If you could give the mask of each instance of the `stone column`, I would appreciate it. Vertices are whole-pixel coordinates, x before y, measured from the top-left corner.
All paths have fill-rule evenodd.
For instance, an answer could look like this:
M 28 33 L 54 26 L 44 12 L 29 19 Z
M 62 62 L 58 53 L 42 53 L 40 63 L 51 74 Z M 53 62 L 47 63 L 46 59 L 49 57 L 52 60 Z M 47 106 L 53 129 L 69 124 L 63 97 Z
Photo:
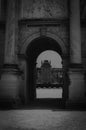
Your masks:
M 70 67 L 69 76 L 70 80 L 69 91 L 69 100 L 73 102 L 76 102 L 80 103 L 85 102 L 85 93 L 84 78 L 82 65 L 81 54 L 81 39 L 80 24 L 80 0 L 70 0 Z
M 70 0 L 70 60 L 72 64 L 81 64 L 81 38 L 80 23 L 80 0 Z
M 17 49 L 16 51 L 17 39 L 17 27 L 18 29 L 17 23 L 18 25 L 17 18 L 17 0 L 9 0 L 7 4 L 7 14 L 6 29 L 5 46 L 5 54 L 4 61 L 3 72 L 1 77 L 0 94 L 0 101 L 9 102 L 15 104 L 19 102 L 19 95 L 20 75 L 19 77 L 20 72 L 17 64 L 17 55 L 16 53 Z
M 5 64 L 15 64 L 16 62 L 16 48 L 15 47 L 17 46 L 15 45 L 17 41 L 16 42 L 17 38 L 16 40 L 16 35 L 17 31 L 16 33 L 17 23 L 17 18 L 16 9 L 17 11 L 16 4 L 16 0 L 10 0 L 8 1 L 7 14 L 6 29 L 6 33 L 5 48 L 5 62 L 4 60 Z
M 0 21 L 1 19 L 1 11 L 2 13 L 1 6 L 1 0 L 0 1 Z

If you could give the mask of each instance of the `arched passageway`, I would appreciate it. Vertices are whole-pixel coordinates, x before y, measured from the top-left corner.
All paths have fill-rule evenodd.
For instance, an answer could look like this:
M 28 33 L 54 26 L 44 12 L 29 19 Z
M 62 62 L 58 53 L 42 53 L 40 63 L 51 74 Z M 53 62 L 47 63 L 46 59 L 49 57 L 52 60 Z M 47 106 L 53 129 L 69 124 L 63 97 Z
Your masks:
M 36 80 L 35 82 L 36 78 L 36 73 L 34 73 L 35 71 L 36 66 L 36 62 L 37 58 L 42 52 L 50 50 L 57 52 L 62 58 L 62 63 L 63 61 L 63 55 L 64 55 L 60 46 L 54 39 L 47 37 L 41 37 L 37 38 L 30 43 L 27 48 L 26 53 L 26 55 L 27 59 L 26 57 L 27 67 L 27 75 L 26 84 L 27 100 L 28 104 L 30 101 L 34 101 L 36 98 L 36 84 L 35 86 Z M 62 99 L 66 101 L 68 93 L 68 87 L 66 87 L 66 95 L 65 92 L 65 85 L 63 85 L 63 88 Z M 63 70 L 65 70 L 64 65 L 63 66 Z M 63 76 L 64 78 L 64 75 Z

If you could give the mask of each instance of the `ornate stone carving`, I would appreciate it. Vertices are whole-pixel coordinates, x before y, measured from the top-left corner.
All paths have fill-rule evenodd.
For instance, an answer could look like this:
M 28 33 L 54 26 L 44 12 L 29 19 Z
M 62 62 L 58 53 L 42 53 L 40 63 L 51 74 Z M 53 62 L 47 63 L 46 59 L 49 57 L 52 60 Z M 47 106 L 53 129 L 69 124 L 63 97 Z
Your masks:
M 64 43 L 67 48 L 68 46 L 68 31 L 66 26 L 59 26 L 55 27 L 49 27 L 47 28 L 47 32 L 50 32 L 55 34 L 55 36 L 56 34 L 58 38 L 59 36 L 60 40 L 61 38 Z
M 68 41 L 68 31 L 66 26 L 54 26 L 56 27 L 52 26 L 47 27 L 49 26 L 41 26 L 37 27 L 39 26 L 35 27 L 27 27 L 26 25 L 22 25 L 24 26 L 21 26 L 19 33 L 19 42 L 18 47 L 19 53 L 22 47 L 24 43 L 25 45 L 26 40 L 32 36 L 37 33 L 39 33 L 39 36 L 46 36 L 47 38 L 47 34 L 50 33 L 55 35 L 60 38 L 63 42 L 67 49 L 67 51 L 69 46 Z
M 32 1 L 28 0 L 22 0 L 21 7 L 21 18 L 61 18 L 68 17 L 68 12 L 67 8 L 68 10 L 67 5 L 67 0 L 63 1 L 65 0 L 30 0 Z
M 40 28 L 40 36 L 46 36 L 47 31 L 47 27 L 44 26 Z
M 24 25 L 25 26 L 21 26 L 19 32 L 19 40 L 18 44 L 19 42 L 18 47 L 18 51 L 20 51 L 22 46 L 29 37 L 34 34 L 39 32 L 40 28 L 41 27 L 28 27 Z

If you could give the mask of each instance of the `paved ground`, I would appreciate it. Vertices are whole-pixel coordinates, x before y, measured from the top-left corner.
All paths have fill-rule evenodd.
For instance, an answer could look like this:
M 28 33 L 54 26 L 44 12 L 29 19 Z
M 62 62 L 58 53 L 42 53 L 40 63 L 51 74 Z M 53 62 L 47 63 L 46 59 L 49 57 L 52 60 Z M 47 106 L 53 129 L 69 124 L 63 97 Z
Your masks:
M 46 109 L 31 109 L 33 110 L 29 109 L 25 109 L 27 110 L 0 110 L 0 130 L 86 130 L 86 111 L 72 111 L 60 110 L 54 109 L 50 110 Z

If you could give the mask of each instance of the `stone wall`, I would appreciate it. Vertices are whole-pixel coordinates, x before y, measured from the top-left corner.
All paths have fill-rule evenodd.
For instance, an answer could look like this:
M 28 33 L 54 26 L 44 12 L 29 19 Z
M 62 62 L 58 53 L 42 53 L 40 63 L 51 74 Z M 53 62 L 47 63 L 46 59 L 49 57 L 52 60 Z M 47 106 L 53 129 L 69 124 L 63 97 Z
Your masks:
M 81 34 L 82 46 L 82 60 L 85 71 L 86 69 L 86 27 L 82 27 L 81 30 Z
M 27 40 L 35 34 L 39 34 L 39 37 L 41 37 L 41 35 L 44 35 L 46 38 L 48 35 L 48 33 L 50 33 L 54 35 L 63 41 L 64 45 L 68 51 L 69 44 L 68 40 L 69 38 L 68 31 L 68 27 L 64 25 L 56 26 L 54 28 L 53 24 L 52 26 L 47 26 L 44 28 L 45 30 L 44 34 L 41 34 L 42 33 L 41 30 L 44 29 L 40 26 L 33 27 L 29 27 L 26 25 L 22 25 L 18 28 L 20 28 L 19 31 L 19 36 L 18 49 L 19 53 L 20 52 L 23 46 Z M 60 45 L 59 41 L 58 42 Z
M 1 73 L 4 60 L 4 51 L 5 47 L 4 49 L 5 41 L 5 29 L 4 28 L 0 28 L 0 76 L 1 78 Z
M 0 21 L 5 21 L 6 19 L 6 14 L 7 4 L 7 0 L 0 0 Z
M 20 19 L 24 18 L 25 19 L 30 18 L 28 19 L 32 18 L 30 19 L 35 18 L 61 18 L 68 17 L 68 11 L 67 4 L 68 6 L 67 1 L 68 0 L 63 1 L 65 0 L 22 0 L 21 5 Z
M 7 0 L 0 0 L 0 76 L 1 78 L 1 73 L 4 62 L 4 58 L 5 44 L 5 30 L 6 18 L 6 14 L 7 4 Z

